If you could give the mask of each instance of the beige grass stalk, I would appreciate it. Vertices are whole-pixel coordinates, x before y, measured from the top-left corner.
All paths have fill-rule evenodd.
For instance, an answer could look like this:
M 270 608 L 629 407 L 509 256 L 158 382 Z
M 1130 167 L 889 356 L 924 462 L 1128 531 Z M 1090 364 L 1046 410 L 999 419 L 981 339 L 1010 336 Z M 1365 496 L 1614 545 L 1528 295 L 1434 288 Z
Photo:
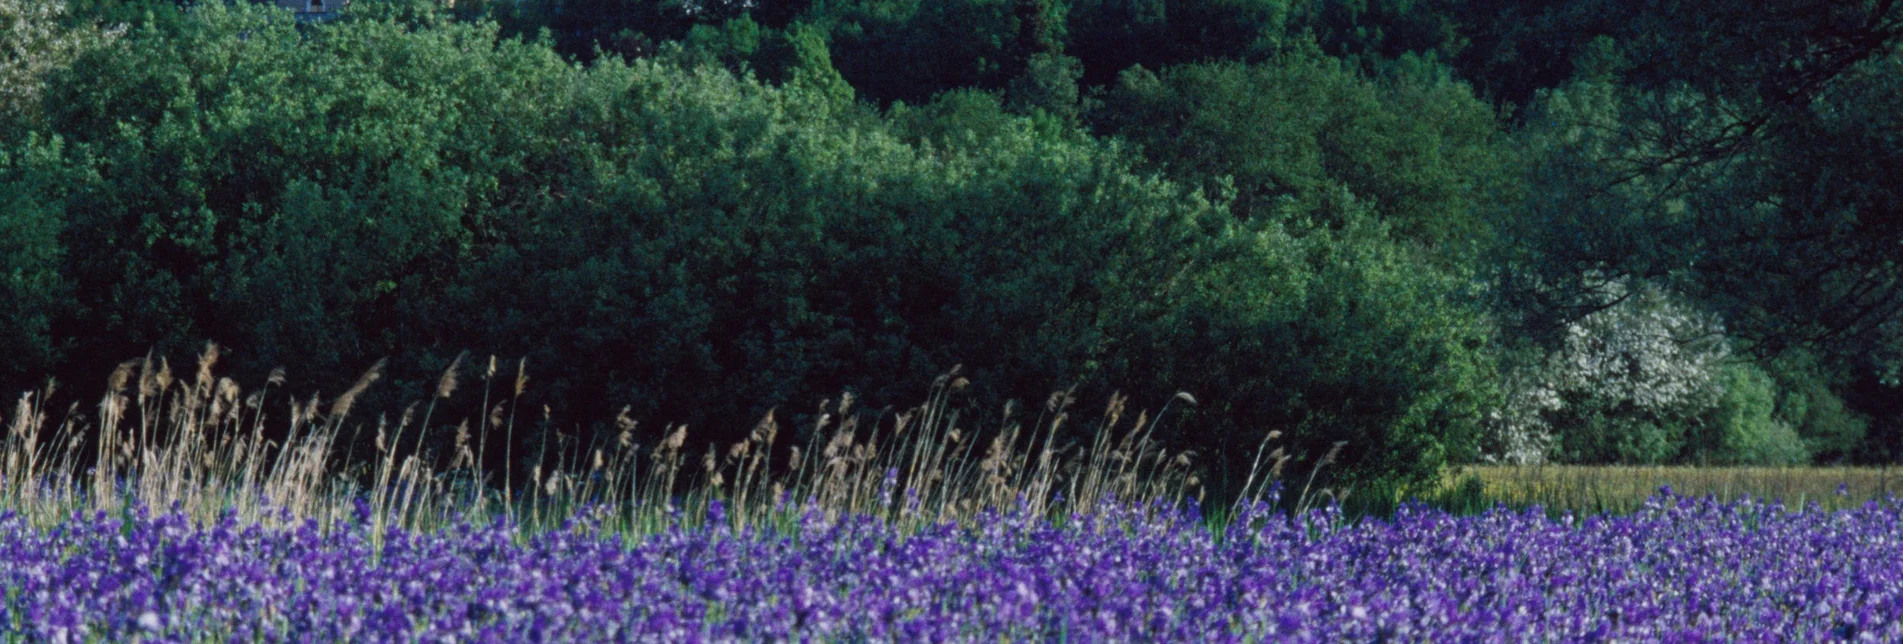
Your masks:
M 1327 453 L 1317 462 L 1310 472 L 1297 503 L 1297 513 L 1304 513 L 1309 509 L 1310 497 L 1309 499 L 1310 490 L 1317 475 L 1322 469 L 1334 462 L 1343 448 L 1348 444 L 1345 440 L 1334 443 Z
M 1237 507 L 1246 502 L 1252 502 L 1260 496 L 1253 486 L 1264 460 L 1264 451 L 1269 443 L 1279 438 L 1282 433 L 1278 430 L 1271 430 L 1265 434 L 1252 461 L 1251 469 L 1242 487 L 1236 503 Z M 1275 455 L 1271 455 L 1271 459 L 1274 459 Z
M 740 451 L 739 456 L 746 465 L 738 472 L 735 488 L 734 505 L 736 509 L 747 508 L 750 493 L 754 492 L 753 486 L 757 484 L 757 477 L 761 475 L 761 465 L 769 454 L 778 432 L 778 425 L 774 417 L 774 410 L 769 410 L 741 445 L 748 447 Z M 738 528 L 745 528 L 750 517 L 747 512 L 733 512 Z
M 116 489 L 116 466 L 119 438 L 117 434 L 128 400 L 124 394 L 133 375 L 133 369 L 141 362 L 135 359 L 126 361 L 117 366 L 108 378 L 106 393 L 101 402 L 97 455 L 95 460 L 92 498 L 94 510 L 107 511 L 116 509 L 120 499 Z
M 44 457 L 41 439 L 46 421 L 44 406 L 56 388 L 55 383 L 49 381 L 39 394 L 40 405 L 35 405 L 33 392 L 23 393 L 17 404 L 13 421 L 9 428 L 9 447 L 6 463 L 7 471 L 13 473 L 11 486 L 19 507 L 38 512 L 41 479 L 39 466 Z
M 487 482 L 487 477 L 483 470 L 492 419 L 496 418 L 494 411 L 480 415 L 476 440 L 476 448 L 474 468 L 476 479 L 472 489 L 473 496 L 472 501 L 478 516 L 486 516 L 486 507 L 488 495 L 483 492 Z M 490 355 L 483 377 L 483 402 L 478 412 L 490 409 L 491 386 L 497 373 L 497 361 L 495 355 Z
M 505 439 L 505 450 L 504 503 L 511 521 L 516 520 L 516 515 L 513 491 L 512 467 L 514 461 L 512 453 L 514 441 L 513 436 L 516 409 L 525 390 L 528 379 L 526 372 L 526 356 L 518 360 L 518 368 L 513 389 L 513 395 L 510 402 Z
M 393 436 L 387 436 L 385 421 L 380 416 L 375 446 L 384 459 L 376 471 L 371 494 L 373 500 L 371 504 L 374 517 L 373 549 L 380 553 L 382 545 L 382 535 L 388 523 L 394 489 L 391 484 L 395 475 L 397 447 L 404 431 L 413 422 L 415 405 L 413 402 L 400 417 Z
M 458 354 L 440 376 L 436 388 L 425 413 L 423 421 L 418 427 L 418 452 L 422 451 L 430 429 L 434 410 L 438 403 L 451 397 L 458 386 L 460 364 L 467 355 L 467 350 Z M 390 445 L 385 461 L 385 469 L 393 461 L 401 445 L 403 425 L 399 425 L 396 436 Z M 419 460 L 412 475 L 427 468 Z M 405 469 L 409 470 L 409 461 L 405 461 Z M 385 474 L 381 477 L 387 481 L 389 475 Z M 379 488 L 385 483 L 380 481 Z

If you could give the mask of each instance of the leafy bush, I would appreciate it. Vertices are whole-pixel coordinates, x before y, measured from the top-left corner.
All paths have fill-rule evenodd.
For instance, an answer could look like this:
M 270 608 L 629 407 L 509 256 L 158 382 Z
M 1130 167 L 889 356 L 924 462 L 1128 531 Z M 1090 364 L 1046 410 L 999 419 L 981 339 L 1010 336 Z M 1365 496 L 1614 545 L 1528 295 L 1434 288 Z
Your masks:
M 469 279 L 434 319 L 473 345 L 525 351 L 537 364 L 562 365 L 577 400 L 628 400 L 641 418 L 721 420 L 720 425 L 743 426 L 775 404 L 806 405 L 850 386 L 867 399 L 897 403 L 914 398 L 921 376 L 965 363 L 982 399 L 1036 397 L 1091 372 L 1088 362 L 1103 353 L 1104 319 L 1115 311 L 1159 306 L 1159 277 L 1193 257 L 1209 206 L 1165 182 L 1131 176 L 1112 148 L 1083 139 L 1046 137 L 1024 120 L 1004 117 L 987 137 L 946 148 L 914 147 L 801 84 L 776 91 L 709 68 L 691 71 L 639 63 L 596 67 L 602 82 L 616 84 L 583 113 L 582 127 L 606 134 L 574 147 L 570 156 L 583 168 L 565 188 L 592 198 L 562 200 L 514 222 L 513 243 L 469 264 Z
M 1184 438 L 1218 456 L 1225 480 L 1245 478 L 1259 440 L 1268 430 L 1279 430 L 1303 469 L 1314 468 L 1339 443 L 1344 443 L 1325 480 L 1339 491 L 1380 480 L 1399 486 L 1433 485 L 1442 465 L 1471 459 L 1477 446 L 1481 410 L 1492 407 L 1496 393 L 1489 327 L 1467 291 L 1471 283 L 1435 269 L 1364 214 L 1342 231 L 1311 230 L 1298 237 L 1277 226 L 1236 237 L 1235 255 L 1216 263 L 1179 307 L 1156 320 L 1145 341 L 1126 344 L 1124 372 L 1192 391 L 1203 401 Z
M 398 354 L 416 338 L 402 321 L 408 303 L 428 302 L 454 280 L 454 268 L 514 213 L 536 207 L 545 192 L 543 178 L 561 174 L 557 139 L 566 133 L 547 108 L 582 75 L 544 47 L 497 39 L 495 26 L 446 24 L 425 28 L 377 14 L 374 2 L 350 20 L 299 28 L 288 12 L 253 5 L 199 7 L 176 20 L 143 25 L 116 43 L 81 56 L 53 86 L 48 115 L 51 130 L 67 142 L 64 159 L 72 169 L 56 208 L 65 216 L 63 273 L 73 284 L 81 314 L 72 322 L 92 339 L 75 352 L 71 369 L 99 368 L 154 348 L 173 354 L 211 337 L 226 341 L 250 374 L 292 363 L 319 382 L 344 382 L 376 356 Z
M 1761 369 L 1749 364 L 1728 364 L 1719 371 L 1718 380 L 1723 392 L 1704 424 L 1702 440 L 1697 440 L 1691 456 L 1691 461 L 1716 464 L 1791 465 L 1809 462 L 1807 448 L 1792 427 L 1777 417 L 1775 408 L 1777 395 L 1776 382 Z
M 1050 43 L 1039 44 L 1028 32 L 1037 26 L 1019 11 L 1018 0 L 834 0 L 820 2 L 802 18 L 826 32 L 839 71 L 853 86 L 875 101 L 922 103 L 944 89 L 959 87 L 998 90 L 1024 70 L 1030 55 L 1050 48 Z
M 1866 415 L 1849 408 L 1837 392 L 1842 387 L 1841 376 L 1833 379 L 1815 357 L 1805 352 L 1793 352 L 1767 364 L 1777 388 L 1776 418 L 1794 429 L 1816 461 L 1820 463 L 1845 461 L 1850 458 L 1867 432 L 1870 420 Z
M 1361 76 L 1354 68 L 1305 49 L 1296 49 L 1258 64 L 1213 63 L 1126 71 L 1089 118 L 1096 130 L 1135 142 L 1153 166 L 1178 180 L 1213 194 L 1233 194 L 1235 215 L 1248 220 L 1341 225 L 1357 206 L 1367 206 L 1401 238 L 1415 241 L 1447 257 L 1477 251 L 1489 235 L 1485 215 L 1493 190 L 1485 178 L 1498 173 L 1506 157 L 1492 112 L 1442 68 L 1417 61 L 1377 80 Z
M 66 312 L 70 286 L 59 269 L 65 250 L 59 239 L 66 222 L 56 206 L 49 204 L 60 193 L 58 165 L 59 145 L 30 141 L 16 156 L 0 149 L 0 194 L 9 195 L 0 205 L 0 354 L 8 357 L 0 363 L 0 383 L 23 383 L 32 378 L 42 377 L 54 366 L 64 342 L 53 326 Z

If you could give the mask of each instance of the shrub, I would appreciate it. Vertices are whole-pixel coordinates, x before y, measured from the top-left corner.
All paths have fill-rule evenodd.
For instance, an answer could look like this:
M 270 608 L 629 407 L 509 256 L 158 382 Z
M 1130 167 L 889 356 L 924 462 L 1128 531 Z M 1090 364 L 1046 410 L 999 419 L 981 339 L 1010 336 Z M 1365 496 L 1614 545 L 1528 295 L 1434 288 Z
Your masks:
M 1839 462 L 1850 458 L 1866 434 L 1870 421 L 1866 415 L 1850 409 L 1836 391 L 1845 384 L 1845 379 L 1831 377 L 1823 364 L 1810 355 L 1800 352 L 1793 352 L 1767 364 L 1777 389 L 1776 418 L 1794 429 L 1817 462 Z
M 1299 47 L 1258 64 L 1216 63 L 1183 65 L 1154 71 L 1139 67 L 1125 71 L 1088 119 L 1097 131 L 1136 142 L 1153 168 L 1210 194 L 1233 194 L 1232 212 L 1241 219 L 1340 226 L 1364 207 L 1392 228 L 1396 238 L 1416 242 L 1441 257 L 1461 257 L 1480 248 L 1490 234 L 1483 213 L 1492 197 L 1487 178 L 1500 173 L 1507 157 L 1492 110 L 1438 66 L 1416 60 L 1376 79 L 1361 75 L 1355 68 Z
M 1389 236 L 1384 227 L 1363 216 L 1343 231 L 1309 230 L 1299 237 L 1273 225 L 1268 231 L 1239 236 L 1235 255 L 1215 265 L 1180 307 L 1156 319 L 1142 342 L 1129 342 L 1122 373 L 1152 378 L 1195 393 L 1202 402 L 1191 420 L 1181 424 L 1184 439 L 1213 454 L 1226 469 L 1217 479 L 1232 482 L 1244 478 L 1261 435 L 1278 429 L 1302 468 L 1312 468 L 1341 442 L 1338 460 L 1323 479 L 1339 493 L 1381 481 L 1396 487 L 1435 485 L 1442 465 L 1473 458 L 1483 409 L 1491 407 L 1496 393 L 1488 324 L 1474 305 L 1467 280 L 1437 270 Z
M 1512 378 L 1516 391 L 1507 399 L 1517 405 L 1494 413 L 1491 444 L 1497 450 L 1551 448 L 1550 456 L 1573 463 L 1666 463 L 1682 456 L 1699 423 L 1724 391 L 1715 374 L 1731 350 L 1717 322 L 1672 299 L 1667 293 L 1645 284 L 1614 284 L 1613 293 L 1600 309 L 1567 326 L 1560 346 L 1531 364 L 1523 365 Z M 1520 460 L 1539 460 L 1522 452 Z
M 30 142 L 16 155 L 0 149 L 0 193 L 8 196 L 0 202 L 0 356 L 0 385 L 25 385 L 29 379 L 44 376 L 60 356 L 61 339 L 54 325 L 67 311 L 70 285 L 58 269 L 66 252 L 59 238 L 66 223 L 57 206 L 61 178 L 58 143 Z

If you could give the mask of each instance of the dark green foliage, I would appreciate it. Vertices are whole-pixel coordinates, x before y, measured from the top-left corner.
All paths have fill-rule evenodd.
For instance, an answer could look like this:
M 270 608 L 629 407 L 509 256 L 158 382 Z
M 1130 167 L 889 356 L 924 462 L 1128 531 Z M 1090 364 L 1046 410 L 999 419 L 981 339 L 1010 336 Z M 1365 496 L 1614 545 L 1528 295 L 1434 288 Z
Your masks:
M 835 52 L 834 63 L 844 78 L 867 97 L 879 101 L 923 102 L 942 90 L 955 87 L 1003 88 L 1009 79 L 1022 74 L 1029 56 L 1041 50 L 1025 48 L 1039 46 L 1035 37 L 1028 42 L 1018 34 L 1036 26 L 1021 19 L 1018 0 L 817 0 L 808 14 L 810 21 L 824 29 Z
M 1016 111 L 1026 113 L 1040 111 L 1067 121 L 1076 121 L 1083 107 L 1079 84 L 1082 76 L 1082 66 L 1076 58 L 1057 54 L 1039 53 L 1031 56 L 1023 75 L 1011 81 L 1006 92 L 1008 104 Z
M 61 357 L 59 349 L 65 339 L 56 334 L 54 325 L 66 311 L 70 287 L 59 268 L 66 252 L 59 238 L 66 222 L 55 205 L 68 178 L 57 161 L 62 145 L 30 139 L 15 152 L 0 151 L 0 194 L 8 197 L 0 202 L 0 355 L 7 356 L 0 364 L 0 383 L 20 385 L 45 376 Z
M 1293 33 L 1310 33 L 1330 57 L 1359 62 L 1371 68 L 1411 55 L 1446 62 L 1456 61 L 1467 45 L 1469 27 L 1463 22 L 1473 15 L 1464 11 L 1465 2 L 1450 0 L 1312 0 L 1295 4 L 1289 30 Z
M 627 56 L 644 56 L 653 54 L 658 43 L 680 39 L 697 21 L 697 16 L 689 14 L 682 0 L 559 0 L 548 2 L 517 3 L 501 11 L 516 32 L 531 36 L 544 29 L 553 35 L 557 49 L 566 55 L 591 60 L 599 53 Z M 710 23 L 717 24 L 732 16 L 718 14 L 703 17 Z
M 1845 385 L 1827 376 L 1823 366 L 1811 355 L 1799 351 L 1768 364 L 1768 370 L 1776 382 L 1778 397 L 1776 403 L 1776 418 L 1794 428 L 1815 460 L 1820 463 L 1844 462 L 1855 458 L 1860 444 L 1866 434 L 1869 420 L 1864 414 L 1851 410 L 1838 392 L 1845 389 Z
M 869 400 L 900 404 L 917 396 L 924 379 L 962 361 L 981 391 L 1035 397 L 1089 372 L 1085 364 L 1102 350 L 1101 319 L 1117 310 L 1151 307 L 1151 277 L 1184 262 L 1206 206 L 1162 182 L 1131 177 L 1111 150 L 1086 139 L 1050 140 L 1013 117 L 975 144 L 918 150 L 876 128 L 859 126 L 823 93 L 797 84 L 778 92 L 711 70 L 684 71 L 639 64 L 595 69 L 611 89 L 592 95 L 601 102 L 578 111 L 581 127 L 604 133 L 569 150 L 581 168 L 564 188 L 591 198 L 559 201 L 523 220 L 517 244 L 471 264 L 469 285 L 443 308 L 474 346 L 522 347 L 536 364 L 559 365 L 576 400 L 632 403 L 643 418 L 718 420 L 712 427 L 741 427 L 774 404 L 800 408 L 850 387 Z
M 1267 430 L 1282 430 L 1281 444 L 1302 459 L 1300 470 L 1313 468 L 1337 442 L 1346 442 L 1326 481 L 1339 487 L 1383 481 L 1398 486 L 1432 486 L 1442 464 L 1472 459 L 1481 413 L 1495 403 L 1496 378 L 1486 346 L 1489 330 L 1459 277 L 1436 269 L 1359 212 L 1341 231 L 1312 230 L 1295 237 L 1276 224 L 1240 237 L 1182 304 L 1156 321 L 1152 336 L 1127 344 L 1121 354 L 1133 375 L 1145 375 L 1194 393 L 1203 401 L 1192 421 L 1181 424 L 1189 442 L 1216 455 L 1232 478 L 1244 478 L 1258 442 Z
M 1311 221 L 1340 227 L 1355 203 L 1365 203 L 1400 236 L 1452 257 L 1483 248 L 1490 227 L 1485 220 L 1496 176 L 1503 172 L 1508 157 L 1490 109 L 1477 101 L 1441 68 L 1419 61 L 1377 79 L 1366 78 L 1338 62 L 1311 52 L 1282 55 L 1252 66 L 1229 63 L 1175 67 L 1155 73 L 1139 68 L 1128 71 L 1090 119 L 1099 130 L 1137 143 L 1157 169 L 1211 194 L 1233 194 L 1235 215 L 1250 221 Z
M 744 15 L 717 25 L 702 24 L 691 28 L 681 43 L 685 49 L 704 55 L 738 73 L 759 67 L 762 61 L 755 60 L 763 55 L 786 49 L 786 45 L 772 42 L 772 36 L 749 16 Z
M 1087 85 L 1106 85 L 1114 81 L 1120 72 L 1138 65 L 1152 69 L 1211 60 L 1260 61 L 1277 52 L 1285 40 L 1290 8 L 1288 0 L 1073 0 L 1069 13 L 1069 40 L 1065 52 L 1083 60 Z
M 898 105 L 889 111 L 888 118 L 892 133 L 909 143 L 937 148 L 970 148 L 1002 135 L 1021 123 L 1006 111 L 1001 98 L 995 93 L 976 90 L 952 90 L 939 95 L 931 103 L 917 107 Z
M 1753 465 L 1793 465 L 1809 461 L 1808 449 L 1793 427 L 1776 415 L 1776 382 L 1762 370 L 1750 364 L 1733 364 L 1721 370 L 1720 382 L 1725 390 L 1710 416 L 1703 421 L 1702 435 L 1695 441 L 1691 460 L 1698 463 Z
M 84 57 L 56 84 L 48 118 L 69 143 L 67 158 L 84 172 L 59 206 L 67 222 L 63 238 L 81 313 L 73 323 L 101 337 L 75 356 L 85 367 L 108 364 L 156 346 L 177 351 L 213 337 L 232 346 L 241 363 L 263 370 L 281 364 L 334 377 L 404 348 L 414 334 L 404 328 L 404 307 L 434 298 L 502 214 L 531 206 L 543 188 L 535 178 L 560 156 L 544 136 L 556 130 L 537 102 L 575 71 L 545 49 L 494 41 L 494 27 L 444 25 L 426 29 L 369 17 L 299 30 L 284 11 L 241 7 L 196 9 L 189 20 L 137 29 L 115 46 Z
M 1891 464 L 1903 461 L 1903 388 L 1895 380 L 1887 379 L 1875 374 L 1867 374 L 1854 380 L 1845 388 L 1844 397 L 1848 406 L 1867 415 L 1870 420 L 1864 440 L 1858 444 L 1852 458 L 1861 462 Z
M 1632 18 L 1617 37 L 1602 37 L 1578 52 L 1579 78 L 1545 95 L 1529 114 L 1528 145 L 1534 150 L 1528 202 L 1516 222 L 1539 257 L 1512 260 L 1538 283 L 1553 288 L 1585 268 L 1602 277 L 1629 275 L 1668 281 L 1723 314 L 1732 332 L 1771 353 L 1790 347 L 1805 347 L 1844 357 L 1896 345 L 1896 328 L 1884 323 L 1903 311 L 1903 282 L 1891 257 L 1903 230 L 1893 178 L 1903 157 L 1893 136 L 1903 93 L 1897 45 L 1903 42 L 1903 8 L 1867 3 L 1796 3 L 1768 13 L 1744 4 L 1702 4 L 1677 10 L 1607 3 L 1603 11 Z
M 1654 465 L 1675 462 L 1686 447 L 1686 434 L 1690 420 L 1683 418 L 1633 419 L 1626 413 L 1617 417 L 1599 414 L 1581 414 L 1559 430 L 1562 438 L 1557 457 L 1565 463 L 1610 463 L 1634 465 L 1639 464 Z
M 1634 3 L 1606 2 L 1565 3 L 1548 16 L 1570 34 L 1574 79 L 1542 94 L 1526 114 L 1529 187 L 1507 234 L 1523 242 L 1505 249 L 1502 293 L 1535 322 L 1511 325 L 1524 334 L 1595 308 L 1607 285 L 1634 278 L 1666 284 L 1724 318 L 1727 332 L 1757 356 L 1772 358 L 1797 352 L 1815 355 L 1817 377 L 1844 384 L 1875 379 L 1896 364 L 1903 338 L 1894 322 L 1903 311 L 1903 270 L 1894 260 L 1903 227 L 1895 181 L 1903 154 L 1894 135 L 1902 111 L 1903 9 L 1890 2 L 1794 2 L 1765 7 L 1743 3 Z M 1827 401 L 1816 426 L 1787 415 L 1785 423 L 1832 446 L 1857 433 L 1854 414 L 1833 413 Z M 1885 427 L 1881 407 L 1865 397 L 1856 407 Z M 1799 380 L 1787 384 L 1789 401 L 1816 388 Z M 1824 448 L 1840 459 L 1843 447 Z
M 1394 241 L 1344 193 L 1336 231 L 1237 225 L 1223 203 L 1212 203 L 1162 177 L 1139 175 L 1122 147 L 1076 129 L 1065 112 L 1078 106 L 1075 62 L 1038 53 L 1010 104 L 1035 116 L 1013 116 L 994 95 L 966 92 L 882 116 L 856 104 L 817 28 L 799 24 L 768 34 L 735 19 L 663 59 L 573 67 L 542 46 L 498 40 L 495 26 L 459 24 L 405 7 L 367 6 L 334 23 L 300 26 L 272 8 L 198 8 L 182 21 L 140 27 L 115 46 L 83 57 L 61 77 L 50 128 L 70 142 L 39 164 L 67 168 L 43 206 L 20 202 L 50 223 L 18 234 L 64 259 L 35 292 L 75 294 L 70 327 L 100 330 L 75 347 L 65 367 L 81 375 L 153 348 L 176 355 L 207 336 L 226 345 L 242 373 L 291 366 L 294 390 L 346 382 L 376 357 L 393 356 L 388 403 L 414 396 L 463 347 L 526 358 L 555 428 L 606 422 L 621 405 L 650 422 L 690 422 L 720 441 L 774 406 L 805 407 L 847 389 L 881 405 L 913 403 L 931 376 L 962 362 L 979 409 L 1081 383 L 1086 400 L 1123 387 L 1146 407 L 1183 388 L 1205 402 L 1174 445 L 1201 448 L 1215 466 L 1238 472 L 1263 428 L 1283 428 L 1308 464 L 1341 439 L 1352 445 L 1331 468 L 1342 480 L 1424 481 L 1441 463 L 1462 457 L 1486 391 L 1479 311 L 1457 302 L 1468 285 Z M 776 40 L 784 47 L 778 87 L 732 75 Z M 73 339 L 21 334 L 41 348 Z

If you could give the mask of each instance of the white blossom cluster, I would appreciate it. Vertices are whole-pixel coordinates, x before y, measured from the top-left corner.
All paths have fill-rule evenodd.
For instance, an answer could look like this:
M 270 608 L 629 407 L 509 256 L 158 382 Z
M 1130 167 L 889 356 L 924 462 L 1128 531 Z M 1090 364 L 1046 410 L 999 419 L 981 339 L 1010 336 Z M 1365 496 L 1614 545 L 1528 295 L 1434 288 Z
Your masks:
M 65 4 L 59 0 L 0 0 L 0 116 L 31 111 L 38 104 L 44 73 L 70 63 L 85 47 L 120 34 L 123 28 L 102 31 L 94 29 L 68 29 L 58 23 L 65 14 Z
M 1489 413 L 1487 421 L 1495 443 L 1493 451 L 1483 454 L 1483 459 L 1490 462 L 1524 465 L 1543 463 L 1557 441 L 1544 414 L 1564 406 L 1559 393 L 1540 378 L 1537 369 L 1522 369 L 1509 372 L 1505 388 L 1506 394 L 1502 407 Z
M 1724 390 L 1715 375 L 1731 349 L 1718 320 L 1675 302 L 1661 290 L 1644 285 L 1622 288 L 1608 298 L 1614 304 L 1568 325 L 1562 346 L 1531 366 L 1509 371 L 1504 406 L 1490 415 L 1494 439 L 1487 461 L 1520 464 L 1543 463 L 1557 442 L 1551 420 L 1571 406 L 1573 410 L 1638 417 L 1688 416 L 1715 406 Z

